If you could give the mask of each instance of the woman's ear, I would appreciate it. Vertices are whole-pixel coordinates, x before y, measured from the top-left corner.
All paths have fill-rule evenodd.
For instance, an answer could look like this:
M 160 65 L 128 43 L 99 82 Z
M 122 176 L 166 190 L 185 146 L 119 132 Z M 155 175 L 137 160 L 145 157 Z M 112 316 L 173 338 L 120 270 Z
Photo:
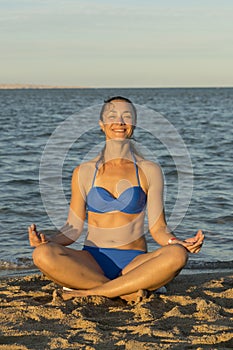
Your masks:
M 99 120 L 99 125 L 102 131 L 104 132 L 104 124 L 102 120 Z

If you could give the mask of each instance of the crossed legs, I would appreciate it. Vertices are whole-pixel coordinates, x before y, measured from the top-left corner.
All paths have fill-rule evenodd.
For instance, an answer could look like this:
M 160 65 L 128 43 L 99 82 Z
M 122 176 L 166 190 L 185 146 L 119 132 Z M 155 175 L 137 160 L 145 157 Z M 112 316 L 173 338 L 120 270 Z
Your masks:
M 33 257 L 35 265 L 52 280 L 59 284 L 76 290 L 69 293 L 71 297 L 74 296 L 99 295 L 105 296 L 110 298 L 127 296 L 131 294 L 133 296 L 137 291 L 142 289 L 151 290 L 157 289 L 169 282 L 177 275 L 187 262 L 188 254 L 184 247 L 180 245 L 172 245 L 163 247 L 155 251 L 138 256 L 122 270 L 122 275 L 113 280 L 109 280 L 104 274 L 102 270 L 91 255 L 85 251 L 78 251 L 52 243 L 47 243 L 39 246 L 34 250 Z

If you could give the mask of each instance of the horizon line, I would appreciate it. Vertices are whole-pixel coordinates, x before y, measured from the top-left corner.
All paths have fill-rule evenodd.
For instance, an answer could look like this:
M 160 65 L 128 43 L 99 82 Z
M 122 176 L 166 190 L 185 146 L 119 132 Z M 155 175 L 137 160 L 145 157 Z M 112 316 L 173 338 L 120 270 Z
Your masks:
M 184 88 L 233 88 L 233 85 L 182 85 L 174 86 L 176 85 L 160 86 L 106 86 L 83 86 L 69 85 L 48 84 L 43 84 L 19 83 L 7 83 L 5 84 L 0 84 L 0 90 L 15 89 L 19 90 L 20 89 L 75 89 L 170 89 L 175 88 L 173 89 Z

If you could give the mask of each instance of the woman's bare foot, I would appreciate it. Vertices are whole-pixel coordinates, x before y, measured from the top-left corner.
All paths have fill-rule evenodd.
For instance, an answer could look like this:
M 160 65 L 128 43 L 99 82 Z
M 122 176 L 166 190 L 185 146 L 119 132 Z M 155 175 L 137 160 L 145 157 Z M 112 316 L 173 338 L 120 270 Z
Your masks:
M 148 290 L 145 290 L 141 289 L 136 292 L 126 295 L 120 296 L 120 298 L 128 302 L 133 302 L 137 303 L 142 301 L 143 299 L 148 297 Z
M 88 290 L 79 290 L 71 289 L 63 287 L 62 293 L 61 295 L 64 301 L 69 300 L 75 297 L 83 297 L 91 294 L 88 294 Z
M 62 293 L 62 297 L 64 301 L 69 300 L 75 297 L 82 297 L 92 295 L 96 295 L 91 293 L 91 290 L 79 290 L 71 289 L 63 287 Z M 136 303 L 141 301 L 148 296 L 148 291 L 146 290 L 141 289 L 137 291 L 137 292 L 126 295 L 120 296 L 120 298 L 128 302 L 134 302 Z

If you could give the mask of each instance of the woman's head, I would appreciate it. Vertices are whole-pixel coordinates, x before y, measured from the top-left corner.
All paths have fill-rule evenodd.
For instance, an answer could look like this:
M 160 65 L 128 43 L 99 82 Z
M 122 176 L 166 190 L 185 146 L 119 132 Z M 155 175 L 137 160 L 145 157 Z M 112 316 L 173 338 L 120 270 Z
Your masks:
M 137 114 L 136 109 L 132 102 L 127 98 L 120 96 L 115 96 L 107 100 L 106 100 L 101 110 L 99 123 L 102 130 L 105 133 L 106 137 L 111 139 L 114 138 L 119 139 L 125 138 L 129 138 L 132 136 L 134 129 L 136 125 L 137 118 Z

